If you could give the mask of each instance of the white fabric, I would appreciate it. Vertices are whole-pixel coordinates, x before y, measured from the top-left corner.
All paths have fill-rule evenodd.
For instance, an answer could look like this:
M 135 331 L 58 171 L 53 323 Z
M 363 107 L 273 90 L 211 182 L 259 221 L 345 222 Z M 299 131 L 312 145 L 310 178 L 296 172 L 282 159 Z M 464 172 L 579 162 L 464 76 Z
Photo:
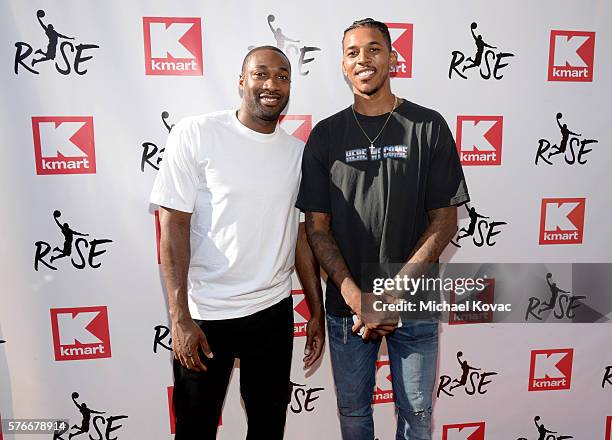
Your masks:
M 299 185 L 303 143 L 279 127 L 271 134 L 263 134 L 252 130 L 241 124 L 233 111 L 223 111 L 184 119 L 175 126 L 169 136 L 163 161 L 152 191 L 150 201 L 161 206 L 193 213 L 191 221 L 191 258 L 189 272 L 189 308 L 193 318 L 211 320 L 235 318 L 252 314 L 276 303 L 290 295 L 299 217 L 299 212 L 294 206 Z

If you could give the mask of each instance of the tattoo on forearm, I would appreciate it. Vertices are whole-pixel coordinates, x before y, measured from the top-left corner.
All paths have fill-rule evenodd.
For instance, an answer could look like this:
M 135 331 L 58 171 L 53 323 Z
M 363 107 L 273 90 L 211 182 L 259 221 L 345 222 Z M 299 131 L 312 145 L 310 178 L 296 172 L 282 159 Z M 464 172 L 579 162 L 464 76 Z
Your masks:
M 314 217 L 312 213 L 307 212 L 305 216 L 306 218 L 306 230 L 310 245 L 317 259 L 328 275 L 338 288 L 340 288 L 344 279 L 352 277 L 350 273 L 335 239 L 329 229 L 325 230 L 315 229 L 315 224 Z

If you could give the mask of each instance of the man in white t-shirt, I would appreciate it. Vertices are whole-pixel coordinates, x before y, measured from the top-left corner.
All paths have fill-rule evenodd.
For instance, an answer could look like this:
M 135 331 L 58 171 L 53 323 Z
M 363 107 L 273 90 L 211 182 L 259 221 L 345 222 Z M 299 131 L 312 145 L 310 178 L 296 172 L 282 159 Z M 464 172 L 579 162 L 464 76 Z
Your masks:
M 263 46 L 251 50 L 245 58 L 239 82 L 243 97 L 240 109 L 213 113 L 184 119 L 171 130 L 166 146 L 165 155 L 151 195 L 151 202 L 160 206 L 161 244 L 161 265 L 167 291 L 174 355 L 174 408 L 176 419 L 176 440 L 215 438 L 224 398 L 235 358 L 240 358 L 240 386 L 248 420 L 248 439 L 282 439 L 290 390 L 290 369 L 293 341 L 293 311 L 291 295 L 291 275 L 295 263 L 312 316 L 307 328 L 308 334 L 304 361 L 307 369 L 321 356 L 324 340 L 323 306 L 318 267 L 308 245 L 295 204 L 299 185 L 303 143 L 283 131 L 277 121 L 289 98 L 291 67 L 285 54 L 275 47 Z

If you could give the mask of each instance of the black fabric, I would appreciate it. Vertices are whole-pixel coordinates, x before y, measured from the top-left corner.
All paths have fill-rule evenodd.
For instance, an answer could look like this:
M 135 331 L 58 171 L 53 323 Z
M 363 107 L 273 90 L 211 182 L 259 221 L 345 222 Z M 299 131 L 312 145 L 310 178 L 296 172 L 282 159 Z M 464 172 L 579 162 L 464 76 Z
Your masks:
M 303 211 L 322 212 L 332 214 L 332 231 L 354 279 L 360 286 L 362 278 L 361 267 L 363 263 L 404 263 L 428 225 L 427 210 L 463 204 L 469 201 L 468 191 L 454 140 L 447 123 L 438 112 L 404 100 L 393 113 L 386 127 L 374 144 L 375 150 L 371 152 L 370 143 L 357 124 L 350 107 L 318 123 L 313 129 L 304 150 L 301 184 L 296 206 Z M 326 311 L 337 316 L 349 316 L 351 312 L 333 282 L 328 282 L 326 292 Z M 371 140 L 377 135 L 389 113 L 378 116 L 357 115 L 359 121 Z
M 195 320 L 204 332 L 213 354 L 213 359 L 207 359 L 200 350 L 200 357 L 207 368 L 206 372 L 197 372 L 186 369 L 175 359 L 173 364 L 174 376 L 173 402 L 176 422 L 176 440 L 204 440 L 215 439 L 224 400 L 235 358 L 240 358 L 240 387 L 248 421 L 247 440 L 257 440 L 261 439 L 282 440 L 284 431 L 286 414 L 291 392 L 290 371 L 293 343 L 293 305 L 290 297 L 269 308 L 249 316 L 234 319 L 207 321 Z

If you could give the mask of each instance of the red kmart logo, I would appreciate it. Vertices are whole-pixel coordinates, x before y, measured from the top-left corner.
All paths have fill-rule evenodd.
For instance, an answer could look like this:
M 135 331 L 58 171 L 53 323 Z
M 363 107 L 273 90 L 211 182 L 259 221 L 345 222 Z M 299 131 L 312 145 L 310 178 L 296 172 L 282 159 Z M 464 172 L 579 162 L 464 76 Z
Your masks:
M 146 75 L 177 75 L 202 76 L 203 72 L 202 39 L 202 31 L 201 20 L 198 16 L 194 18 L 180 17 L 143 17 L 143 24 L 145 55 L 145 69 Z
M 457 295 L 454 288 L 450 293 L 450 304 L 461 304 L 463 301 L 472 303 L 479 300 L 483 304 L 494 305 L 495 278 L 488 278 L 484 280 L 484 287 L 481 291 L 465 295 Z M 450 310 L 449 313 L 449 325 L 488 323 L 493 322 L 493 310 L 463 312 Z
M 292 290 L 292 294 L 294 315 L 294 337 L 299 337 L 306 336 L 306 329 L 307 323 L 311 316 L 303 291 L 304 290 Z
M 373 404 L 390 403 L 394 401 L 392 386 L 392 379 L 389 360 L 376 361 L 376 375 L 375 382 L 376 380 L 375 389 L 373 395 Z
M 280 115 L 279 122 L 282 128 L 289 134 L 299 139 L 304 142 L 306 142 L 309 136 L 312 129 L 312 115 Z
M 542 199 L 541 208 L 540 233 L 539 242 L 540 245 L 556 244 L 581 244 L 583 241 L 586 198 L 546 198 Z
M 470 423 L 443 425 L 443 431 L 442 440 L 485 440 L 485 422 L 474 422 Z
M 412 78 L 413 47 L 413 24 L 405 23 L 386 23 L 391 37 L 392 49 L 396 51 L 398 55 L 398 60 L 397 67 L 391 73 L 391 77 L 404 78 Z
M 76 174 L 92 174 L 96 172 L 96 164 L 94 138 L 93 117 L 89 116 L 34 116 L 32 120 L 32 127 L 35 153 L 36 169 L 37 175 Z
M 549 81 L 559 81 L 592 82 L 593 78 L 595 38 L 595 32 L 551 30 L 549 55 L 548 78 Z
M 529 385 L 529 391 L 542 391 L 570 389 L 571 381 L 573 358 L 573 348 L 566 348 L 564 349 L 534 350 L 531 353 Z
M 503 129 L 503 116 L 457 116 L 457 130 L 456 134 L 458 151 L 460 156 L 460 160 L 463 165 L 501 165 Z
M 51 317 L 51 322 L 55 356 L 55 361 L 66 361 L 101 358 L 111 358 L 111 350 L 108 319 L 107 306 L 96 306 L 94 307 L 59 308 L 50 309 Z

